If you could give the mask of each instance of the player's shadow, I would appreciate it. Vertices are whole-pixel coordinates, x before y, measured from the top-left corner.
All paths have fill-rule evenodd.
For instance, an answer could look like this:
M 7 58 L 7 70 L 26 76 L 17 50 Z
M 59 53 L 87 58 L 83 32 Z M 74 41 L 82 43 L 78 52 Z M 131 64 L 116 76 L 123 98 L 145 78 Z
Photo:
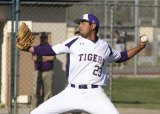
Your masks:
M 62 66 L 63 64 L 60 60 L 56 59 L 54 62 L 54 73 L 52 81 L 52 94 L 53 96 L 59 93 L 66 87 L 66 83 L 67 83 L 65 71 L 64 71 Z

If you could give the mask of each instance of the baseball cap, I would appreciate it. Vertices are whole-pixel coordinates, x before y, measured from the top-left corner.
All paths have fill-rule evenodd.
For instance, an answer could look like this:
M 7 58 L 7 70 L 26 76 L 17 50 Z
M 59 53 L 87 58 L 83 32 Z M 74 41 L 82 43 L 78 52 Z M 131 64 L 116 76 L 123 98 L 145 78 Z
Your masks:
M 95 15 L 91 14 L 85 14 L 79 18 L 75 19 L 74 22 L 74 23 L 79 24 L 80 24 L 81 21 L 88 21 L 88 22 L 96 24 L 96 27 L 98 30 L 99 26 L 99 21 L 97 17 Z

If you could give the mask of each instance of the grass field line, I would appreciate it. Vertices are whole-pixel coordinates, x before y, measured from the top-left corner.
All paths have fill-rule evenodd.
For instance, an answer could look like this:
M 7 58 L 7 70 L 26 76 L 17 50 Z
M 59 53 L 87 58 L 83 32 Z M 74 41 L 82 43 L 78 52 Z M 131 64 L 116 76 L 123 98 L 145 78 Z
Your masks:
M 115 74 L 112 76 L 116 78 L 117 77 L 131 77 L 144 78 L 160 78 L 160 75 L 144 75 L 146 74 L 133 75 L 119 74 Z

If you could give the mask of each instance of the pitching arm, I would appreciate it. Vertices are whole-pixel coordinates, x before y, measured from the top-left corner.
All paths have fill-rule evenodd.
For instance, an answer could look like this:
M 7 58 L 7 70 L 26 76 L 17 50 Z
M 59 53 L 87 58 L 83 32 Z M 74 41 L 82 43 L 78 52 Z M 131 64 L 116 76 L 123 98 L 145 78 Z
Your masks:
M 143 48 L 144 49 L 147 43 L 148 42 L 142 42 L 140 39 L 139 41 L 139 45 L 134 48 L 131 49 L 126 51 L 121 52 L 121 58 L 117 61 L 115 62 L 120 63 L 126 61 L 130 59 L 140 52 Z M 141 38 L 141 37 L 140 36 L 140 38 Z

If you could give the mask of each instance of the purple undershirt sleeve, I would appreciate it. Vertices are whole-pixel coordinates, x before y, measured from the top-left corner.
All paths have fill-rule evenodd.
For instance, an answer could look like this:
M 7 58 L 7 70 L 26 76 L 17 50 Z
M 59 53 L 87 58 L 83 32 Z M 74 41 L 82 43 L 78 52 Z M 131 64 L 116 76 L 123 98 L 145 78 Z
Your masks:
M 41 56 L 55 56 L 56 54 L 52 48 L 51 46 L 34 46 L 34 53 Z
M 116 63 L 120 63 L 128 60 L 129 59 L 127 53 L 127 51 L 122 51 L 124 52 L 120 52 L 121 56 L 121 58 L 117 61 L 116 62 Z

